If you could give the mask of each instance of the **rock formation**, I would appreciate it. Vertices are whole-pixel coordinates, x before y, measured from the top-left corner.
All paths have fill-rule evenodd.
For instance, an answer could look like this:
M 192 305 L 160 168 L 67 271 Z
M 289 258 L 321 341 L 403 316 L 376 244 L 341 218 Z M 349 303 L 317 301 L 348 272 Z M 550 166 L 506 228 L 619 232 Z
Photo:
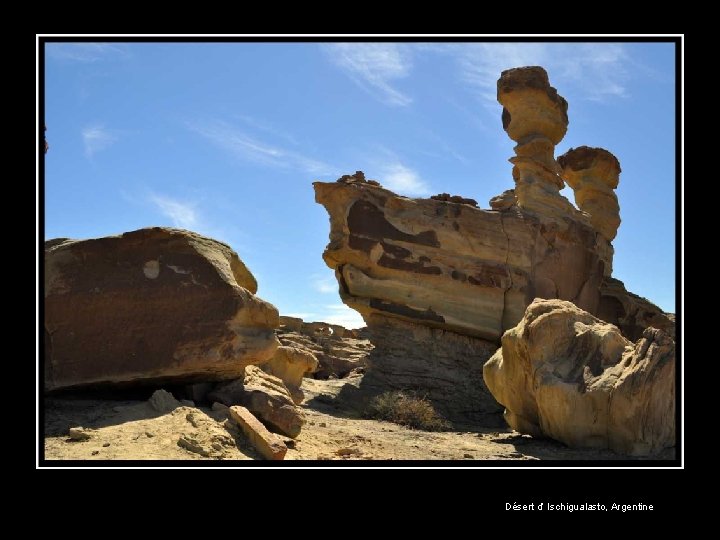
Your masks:
M 215 401 L 227 406 L 240 405 L 245 407 L 267 425 L 273 429 L 289 437 L 294 438 L 298 436 L 305 421 L 304 417 L 300 409 L 296 407 L 289 391 L 281 379 L 265 372 L 257 366 L 248 366 L 244 377 L 228 382 L 219 384 L 208 396 L 211 401 Z
M 320 322 L 305 323 L 302 319 L 290 317 L 280 317 L 281 325 L 277 332 L 281 345 L 304 351 L 317 359 L 318 365 L 316 369 L 307 375 L 317 379 L 342 378 L 353 372 L 364 370 L 368 353 L 372 350 L 373 346 L 363 331 L 349 330 L 341 326 Z
M 273 356 L 279 344 L 273 330 L 279 325 L 277 308 L 255 296 L 258 284 L 235 252 L 227 245 L 188 231 L 164 228 L 148 228 L 109 237 L 86 240 L 55 239 L 45 243 L 45 390 L 104 383 L 150 382 L 161 383 L 168 381 L 183 383 L 236 378 L 243 375 L 245 366 L 265 362 Z
M 300 388 L 304 376 L 317 370 L 318 365 L 318 361 L 314 354 L 310 352 L 297 347 L 287 346 L 281 345 L 277 350 L 272 359 L 260 367 L 266 372 L 282 380 L 296 404 L 300 404 L 303 400 L 303 393 Z
M 563 216 L 575 214 L 575 210 L 569 202 L 558 193 L 565 186 L 559 175 L 559 168 L 554 156 L 554 148 L 564 137 L 568 127 L 567 103 L 549 83 L 548 75 L 542 67 L 523 67 L 503 71 L 497 85 L 497 99 L 503 105 L 502 118 L 503 127 L 513 141 L 518 143 L 514 150 L 517 155 L 509 160 L 514 164 L 512 175 L 516 184 L 515 191 L 518 207 L 546 216 Z
M 575 200 L 580 210 L 586 213 L 593 227 L 609 241 L 614 239 L 620 224 L 619 205 L 614 189 L 618 186 L 621 169 L 617 158 L 607 150 L 583 146 L 576 149 L 571 149 L 557 159 L 562 169 L 562 177 L 574 191 Z
M 535 67 L 504 71 L 498 83 L 498 99 L 503 105 L 503 126 L 517 145 L 512 159 L 515 188 L 491 200 L 492 211 L 476 208 L 474 200 L 444 193 L 429 199 L 407 199 L 366 180 L 360 171 L 332 183 L 314 182 L 316 201 L 324 206 L 330 215 L 330 241 L 323 255 L 326 264 L 335 271 L 342 301 L 363 316 L 375 347 L 364 383 L 368 389 L 380 381 L 388 387 L 432 388 L 439 379 L 480 381 L 481 365 L 489 358 L 487 342 L 497 345 L 503 333 L 517 324 L 534 298 L 557 298 L 570 301 L 582 309 L 606 319 L 634 337 L 651 323 L 674 334 L 674 322 L 656 306 L 626 292 L 621 282 L 611 278 L 613 249 L 611 244 L 619 219 L 613 188 L 620 170 L 611 154 L 601 150 L 569 152 L 562 160 L 563 168 L 554 160 L 554 147 L 563 137 L 568 125 L 567 104 L 550 85 L 544 69 Z M 466 404 L 474 402 L 476 417 L 497 410 L 481 381 L 461 399 L 441 384 L 430 393 L 437 396 L 436 405 L 459 419 Z M 446 342 L 465 343 L 453 351 L 451 346 L 443 354 L 448 359 L 433 367 L 432 346 L 417 345 L 417 335 L 425 335 L 431 328 L 442 332 Z M 579 211 L 558 192 L 564 185 L 560 172 L 578 192 Z M 399 347 L 410 353 L 398 356 Z M 459 352 L 469 347 L 477 353 Z
M 618 328 L 595 317 L 566 301 L 538 299 L 529 305 L 523 318 L 517 326 L 502 335 L 502 346 L 484 366 L 484 379 L 495 398 L 506 407 L 505 418 L 513 429 L 536 436 L 547 436 L 574 447 L 607 448 L 628 455 L 651 455 L 675 444 L 675 343 L 664 331 L 653 328 L 645 329 L 641 338 L 634 344 L 622 336 Z
M 287 452 L 287 447 L 273 434 L 266 429 L 249 410 L 241 406 L 233 406 L 229 408 L 229 415 L 237 424 L 252 444 L 265 459 L 272 460 L 283 460 Z

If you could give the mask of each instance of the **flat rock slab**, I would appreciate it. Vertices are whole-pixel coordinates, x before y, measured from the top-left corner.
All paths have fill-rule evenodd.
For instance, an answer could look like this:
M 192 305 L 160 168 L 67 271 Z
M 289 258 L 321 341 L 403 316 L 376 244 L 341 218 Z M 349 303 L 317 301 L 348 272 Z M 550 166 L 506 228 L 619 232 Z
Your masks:
M 231 418 L 235 421 L 249 439 L 252 444 L 265 459 L 272 460 L 283 460 L 287 451 L 285 444 L 276 436 L 268 431 L 262 423 L 246 408 L 241 406 L 231 406 L 229 410 Z

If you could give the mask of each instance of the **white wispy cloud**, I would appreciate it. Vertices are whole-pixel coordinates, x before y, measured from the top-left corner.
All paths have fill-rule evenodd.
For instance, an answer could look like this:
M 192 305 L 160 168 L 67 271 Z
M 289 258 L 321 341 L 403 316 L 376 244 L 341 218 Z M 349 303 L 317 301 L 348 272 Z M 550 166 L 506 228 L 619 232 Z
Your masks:
M 323 49 L 334 64 L 341 68 L 355 83 L 381 101 L 389 105 L 400 106 L 406 106 L 413 102 L 411 98 L 393 86 L 394 81 L 407 77 L 411 71 L 412 65 L 411 57 L 408 49 L 399 44 L 393 43 L 338 43 L 324 45 Z
M 322 175 L 337 174 L 337 169 L 328 164 L 288 149 L 261 141 L 242 130 L 223 121 L 188 124 L 189 128 L 239 159 L 273 167 L 299 169 L 311 174 Z
M 323 294 L 327 294 L 338 293 L 338 285 L 336 280 L 334 276 L 327 276 L 313 275 L 311 278 L 312 285 L 315 290 Z
M 341 303 L 334 304 L 323 306 L 323 311 L 319 313 L 316 320 L 327 323 L 340 325 L 346 328 L 352 329 L 364 327 L 365 323 L 359 313 L 352 309 Z
M 195 203 L 185 202 L 166 196 L 153 194 L 149 196 L 149 201 L 156 206 L 159 211 L 165 216 L 171 219 L 174 226 L 186 229 L 194 229 L 198 226 L 199 218 Z
M 243 114 L 236 114 L 234 117 L 256 130 L 262 131 L 276 138 L 279 138 L 284 140 L 295 146 L 299 146 L 300 143 L 296 137 L 269 122 L 258 118 Z
M 514 67 L 537 65 L 543 66 L 548 72 L 553 85 L 561 88 L 564 95 L 572 91 L 580 98 L 599 100 L 626 95 L 627 67 L 629 59 L 623 44 L 603 43 L 591 44 L 525 43 L 477 43 L 473 44 L 452 45 L 443 50 L 454 55 L 460 70 L 461 79 L 488 103 L 496 104 L 496 83 L 502 71 Z
M 394 161 L 383 164 L 380 168 L 381 177 L 380 180 L 382 185 L 388 189 L 402 195 L 416 196 L 420 197 L 429 195 L 431 191 L 429 186 L 420 176 L 417 172 L 398 161 Z
M 102 59 L 112 57 L 124 57 L 128 55 L 127 48 L 121 45 L 102 43 L 48 43 L 45 45 L 47 54 L 52 58 L 59 60 L 86 63 L 95 62 Z
M 118 140 L 117 136 L 112 132 L 108 130 L 101 125 L 94 125 L 83 128 L 81 132 L 86 157 L 91 158 L 98 152 L 107 148 Z

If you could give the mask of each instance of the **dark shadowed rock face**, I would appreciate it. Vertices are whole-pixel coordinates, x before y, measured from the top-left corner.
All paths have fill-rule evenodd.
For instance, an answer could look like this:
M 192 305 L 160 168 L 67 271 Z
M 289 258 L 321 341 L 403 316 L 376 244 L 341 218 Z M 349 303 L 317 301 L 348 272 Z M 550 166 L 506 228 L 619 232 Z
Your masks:
M 86 240 L 50 240 L 45 245 L 45 382 L 47 390 L 100 383 L 217 380 L 242 377 L 246 365 L 261 363 L 272 357 L 278 345 L 274 330 L 279 325 L 277 308 L 255 296 L 257 282 L 235 252 L 227 245 L 188 231 L 164 228 L 147 228 L 111 237 Z
M 431 402 L 440 415 L 451 423 L 456 430 L 469 429 L 478 426 L 503 426 L 502 406 L 497 403 L 485 385 L 482 374 L 483 365 L 498 348 L 495 343 L 438 329 L 422 326 L 373 313 L 368 319 L 368 334 L 375 347 L 366 358 L 367 370 L 358 387 L 357 395 L 366 403 L 371 397 L 392 389 L 414 391 Z

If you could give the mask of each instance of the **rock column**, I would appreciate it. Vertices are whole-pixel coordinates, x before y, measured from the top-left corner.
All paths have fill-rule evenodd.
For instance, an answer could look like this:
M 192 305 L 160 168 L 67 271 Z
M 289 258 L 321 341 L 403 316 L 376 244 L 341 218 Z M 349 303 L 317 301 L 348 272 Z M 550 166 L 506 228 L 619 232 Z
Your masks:
M 562 177 L 574 191 L 575 200 L 578 208 L 587 215 L 593 227 L 609 241 L 614 239 L 621 221 L 619 213 L 619 206 L 618 199 L 614 191 L 619 182 L 620 166 L 616 157 L 605 149 L 583 146 L 575 149 L 571 149 L 557 159 L 562 169 Z
M 503 127 L 511 138 L 519 144 L 514 148 L 516 155 L 509 160 L 514 165 L 512 174 L 516 184 L 515 192 L 518 206 L 543 216 L 558 216 L 571 215 L 575 209 L 559 192 L 565 185 L 559 174 L 560 170 L 554 158 L 554 149 L 566 133 L 568 122 L 566 100 L 557 93 L 556 89 L 550 86 L 547 74 L 543 68 L 535 66 L 507 70 L 502 73 L 497 86 L 497 99 L 504 106 L 502 115 Z

